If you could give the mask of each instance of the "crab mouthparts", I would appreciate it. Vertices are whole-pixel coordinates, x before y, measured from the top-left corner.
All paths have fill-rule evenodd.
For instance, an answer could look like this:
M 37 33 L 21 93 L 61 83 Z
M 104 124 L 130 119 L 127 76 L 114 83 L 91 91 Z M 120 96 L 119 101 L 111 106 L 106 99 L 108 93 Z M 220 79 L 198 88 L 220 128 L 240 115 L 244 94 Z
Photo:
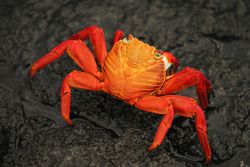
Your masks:
M 163 60 L 165 65 L 165 70 L 167 71 L 172 65 L 172 64 L 168 62 L 165 56 L 163 56 Z
M 175 73 L 176 69 L 175 65 L 171 63 L 168 62 L 166 58 L 167 57 L 163 57 L 164 65 L 165 63 L 165 68 L 167 76 L 169 75 L 173 75 L 171 74 Z
M 168 75 L 171 75 L 175 73 L 176 71 L 176 67 L 173 65 L 171 65 L 166 71 L 167 76 Z

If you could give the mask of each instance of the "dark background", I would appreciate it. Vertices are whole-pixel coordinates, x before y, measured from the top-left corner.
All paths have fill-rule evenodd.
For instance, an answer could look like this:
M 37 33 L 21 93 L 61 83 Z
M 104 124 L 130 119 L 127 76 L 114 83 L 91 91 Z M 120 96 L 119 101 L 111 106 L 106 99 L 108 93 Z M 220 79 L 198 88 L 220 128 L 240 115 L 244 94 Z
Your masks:
M 68 166 L 191 166 L 203 166 L 203 154 L 195 131 L 193 119 L 176 118 L 163 143 L 159 148 L 149 153 L 145 150 L 151 143 L 161 117 L 138 110 L 102 92 L 93 92 L 73 89 L 72 94 L 72 109 L 73 127 L 66 126 L 60 115 L 60 88 L 63 78 L 71 71 L 78 68 L 66 54 L 42 70 L 31 80 L 27 74 L 32 63 L 46 53 L 52 48 L 84 27 L 95 24 L 103 27 L 109 48 L 115 30 L 119 28 L 162 50 L 169 50 L 181 61 L 180 69 L 187 66 L 201 70 L 213 85 L 215 96 L 211 100 L 209 108 L 205 111 L 208 128 L 208 135 L 213 154 L 211 166 L 242 167 L 250 166 L 250 110 L 250 4 L 248 0 L 187 0 L 165 1 L 161 0 L 149 1 L 123 0 L 117 1 L 106 0 L 100 1 L 60 0 L 27 0 L 23 1 L 1 0 L 0 5 L 0 130 L 0 166 Z

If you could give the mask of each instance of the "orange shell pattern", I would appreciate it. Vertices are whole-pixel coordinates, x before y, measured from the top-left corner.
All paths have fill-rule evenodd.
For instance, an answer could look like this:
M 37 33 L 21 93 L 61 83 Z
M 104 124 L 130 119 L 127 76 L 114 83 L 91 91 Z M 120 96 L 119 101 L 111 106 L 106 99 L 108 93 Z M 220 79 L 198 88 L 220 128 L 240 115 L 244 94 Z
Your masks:
M 156 48 L 145 43 L 129 35 L 129 41 L 119 40 L 112 48 L 107 57 L 105 61 L 104 67 L 105 83 L 107 87 L 110 94 L 124 100 L 129 100 L 133 98 L 151 94 L 156 91 L 161 87 L 165 80 L 165 67 L 164 62 L 161 57 L 159 58 L 155 56 Z

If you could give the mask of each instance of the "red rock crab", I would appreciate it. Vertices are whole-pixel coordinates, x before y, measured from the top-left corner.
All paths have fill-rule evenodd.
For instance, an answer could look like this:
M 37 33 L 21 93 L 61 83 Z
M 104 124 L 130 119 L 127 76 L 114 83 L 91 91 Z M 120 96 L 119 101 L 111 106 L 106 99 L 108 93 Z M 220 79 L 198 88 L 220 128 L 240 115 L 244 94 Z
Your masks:
M 61 113 L 65 121 L 70 125 L 73 125 L 70 116 L 70 104 L 71 88 L 77 88 L 96 91 L 103 91 L 136 107 L 147 112 L 150 112 L 164 116 L 159 126 L 152 144 L 147 150 L 153 150 L 162 143 L 165 136 L 172 123 L 175 114 L 186 117 L 196 117 L 196 131 L 207 161 L 211 160 L 211 152 L 206 131 L 206 122 L 203 110 L 208 106 L 208 93 L 212 91 L 211 84 L 204 76 L 201 72 L 195 69 L 187 67 L 176 73 L 177 68 L 179 64 L 176 58 L 169 52 L 162 51 L 139 40 L 130 35 L 125 39 L 122 30 L 117 30 L 114 36 L 112 49 L 107 53 L 103 29 L 96 26 L 91 26 L 84 29 L 58 45 L 32 65 L 30 73 L 32 78 L 37 71 L 60 57 L 66 52 L 81 69 L 82 71 L 73 71 L 66 76 L 62 83 L 61 92 Z M 174 93 L 195 85 L 197 94 L 201 107 L 198 104 L 193 98 L 177 95 Z M 99 71 L 94 57 L 90 50 L 83 41 L 89 38 L 98 62 L 102 70 Z

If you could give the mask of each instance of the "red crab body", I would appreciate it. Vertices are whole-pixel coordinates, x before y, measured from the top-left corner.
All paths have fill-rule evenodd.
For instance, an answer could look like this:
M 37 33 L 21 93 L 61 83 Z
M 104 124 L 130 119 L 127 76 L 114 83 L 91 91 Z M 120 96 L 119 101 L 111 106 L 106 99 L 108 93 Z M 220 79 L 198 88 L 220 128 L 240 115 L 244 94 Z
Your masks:
M 105 85 L 107 86 L 109 93 L 123 100 L 128 101 L 137 97 L 141 97 L 146 95 L 151 94 L 156 91 L 161 87 L 165 80 L 166 76 L 166 72 L 164 62 L 161 57 L 157 58 L 155 55 L 156 50 L 155 47 L 150 46 L 130 36 L 129 40 L 121 40 L 116 43 L 111 50 L 108 55 L 105 61 L 104 67 Z
M 91 26 L 82 30 L 67 40 L 54 47 L 50 52 L 45 55 L 33 64 L 30 72 L 32 77 L 36 72 L 63 55 L 65 51 L 83 71 L 73 71 L 65 77 L 62 84 L 61 91 L 61 113 L 65 121 L 70 125 L 73 125 L 70 116 L 70 103 L 71 87 L 97 91 L 103 91 L 112 95 L 142 110 L 153 113 L 163 115 L 163 118 L 159 126 L 152 144 L 147 150 L 154 149 L 163 142 L 165 136 L 172 123 L 175 114 L 191 118 L 196 116 L 196 129 L 207 163 L 211 158 L 211 150 L 208 141 L 206 131 L 206 122 L 204 114 L 201 108 L 205 109 L 208 105 L 208 99 L 207 94 L 212 91 L 210 83 L 200 71 L 187 67 L 176 73 L 177 68 L 179 64 L 175 57 L 171 53 L 158 50 L 154 47 L 147 44 L 129 35 L 127 40 L 125 37 L 123 40 L 123 32 L 119 30 L 115 31 L 114 44 L 109 54 L 106 50 L 106 45 L 102 29 L 96 26 Z M 201 107 L 197 103 L 193 98 L 175 95 L 175 93 L 191 86 L 195 86 L 197 94 Z M 89 38 L 98 62 L 103 70 L 99 71 L 93 55 L 84 42 L 87 38 Z

